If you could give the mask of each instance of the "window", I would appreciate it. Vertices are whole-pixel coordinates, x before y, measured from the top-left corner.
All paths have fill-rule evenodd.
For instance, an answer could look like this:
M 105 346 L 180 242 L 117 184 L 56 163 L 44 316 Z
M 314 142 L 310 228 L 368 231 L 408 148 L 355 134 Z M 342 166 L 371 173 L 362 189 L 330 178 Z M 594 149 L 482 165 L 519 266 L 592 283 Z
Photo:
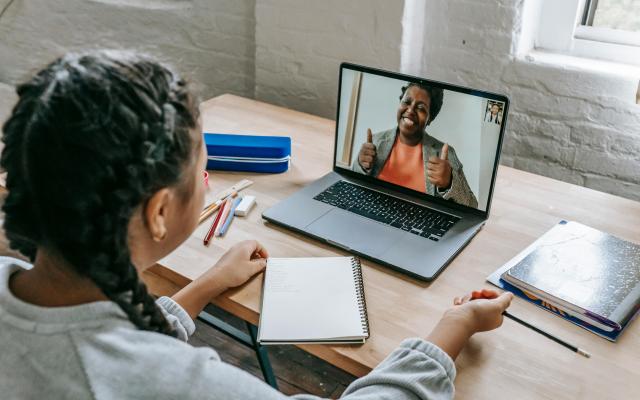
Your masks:
M 640 0 L 565 0 L 561 1 L 543 0 L 540 10 L 540 23 L 535 48 L 574 56 L 599 59 L 640 66 Z
M 640 32 L 640 0 L 586 0 L 583 8 L 581 25 L 586 26 L 607 28 L 633 32 Z

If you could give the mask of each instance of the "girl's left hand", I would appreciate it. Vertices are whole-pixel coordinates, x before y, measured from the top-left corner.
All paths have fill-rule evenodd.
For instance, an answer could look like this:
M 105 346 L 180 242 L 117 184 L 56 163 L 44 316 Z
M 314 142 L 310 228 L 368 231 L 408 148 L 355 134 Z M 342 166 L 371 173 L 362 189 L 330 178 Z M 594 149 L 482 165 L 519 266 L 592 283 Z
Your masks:
M 211 271 L 214 275 L 218 283 L 227 288 L 237 287 L 245 283 L 252 277 L 265 269 L 268 252 L 260 243 L 254 240 L 249 240 L 238 243 L 233 246 L 220 258 Z

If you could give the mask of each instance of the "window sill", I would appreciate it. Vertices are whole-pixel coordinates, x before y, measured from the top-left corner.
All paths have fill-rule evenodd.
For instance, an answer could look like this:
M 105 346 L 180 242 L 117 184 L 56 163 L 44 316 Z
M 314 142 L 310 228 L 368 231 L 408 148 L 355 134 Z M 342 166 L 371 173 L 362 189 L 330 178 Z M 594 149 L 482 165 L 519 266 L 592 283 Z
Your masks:
M 584 57 L 598 59 L 615 63 L 623 63 L 640 67 L 640 34 L 609 29 L 578 26 L 577 27 L 569 54 L 579 57 Z
M 552 66 L 558 68 L 569 68 L 588 72 L 614 76 L 623 78 L 640 79 L 640 66 L 631 65 L 623 63 L 602 60 L 581 56 L 564 54 L 547 51 L 543 49 L 536 49 L 523 56 L 524 61 Z

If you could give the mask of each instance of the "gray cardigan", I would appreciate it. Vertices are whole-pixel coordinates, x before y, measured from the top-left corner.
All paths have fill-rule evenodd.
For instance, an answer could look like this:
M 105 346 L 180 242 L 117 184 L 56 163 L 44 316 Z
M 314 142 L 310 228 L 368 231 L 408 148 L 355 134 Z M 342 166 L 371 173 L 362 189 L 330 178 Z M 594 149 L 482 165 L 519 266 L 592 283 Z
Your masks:
M 431 136 L 424 132 L 422 143 L 423 152 L 424 172 L 426 184 L 426 193 L 434 196 L 441 197 L 448 200 L 452 200 L 457 203 L 475 208 L 479 206 L 476 198 L 469 186 L 463 171 L 463 167 L 457 156 L 454 148 L 449 146 L 448 160 L 452 168 L 452 183 L 450 188 L 445 191 L 441 191 L 434 186 L 428 179 L 427 174 L 427 167 L 429 158 L 433 156 L 438 157 L 443 147 L 444 143 Z M 388 130 L 377 133 L 373 135 L 373 143 L 376 147 L 376 159 L 373 168 L 369 171 L 365 171 L 359 163 L 357 156 L 353 162 L 352 167 L 353 171 L 378 177 L 391 153 L 396 137 L 397 128 L 393 128 Z
M 21 268 L 31 268 L 27 263 L 8 257 L 0 257 L 0 396 L 4 399 L 211 399 L 231 400 L 240 399 L 283 399 L 287 397 L 248 373 L 222 361 L 212 348 L 195 348 L 184 342 L 195 330 L 194 323 L 183 309 L 169 298 L 163 296 L 157 302 L 179 335 L 179 339 L 136 329 L 114 302 L 103 301 L 68 307 L 45 308 L 23 302 L 11 294 L 8 285 L 10 275 Z M 407 339 L 369 374 L 354 381 L 344 392 L 343 398 L 349 400 L 397 399 L 452 399 L 454 394 L 455 367 L 450 357 L 436 346 L 421 339 Z M 296 395 L 295 399 L 318 399 L 309 395 Z

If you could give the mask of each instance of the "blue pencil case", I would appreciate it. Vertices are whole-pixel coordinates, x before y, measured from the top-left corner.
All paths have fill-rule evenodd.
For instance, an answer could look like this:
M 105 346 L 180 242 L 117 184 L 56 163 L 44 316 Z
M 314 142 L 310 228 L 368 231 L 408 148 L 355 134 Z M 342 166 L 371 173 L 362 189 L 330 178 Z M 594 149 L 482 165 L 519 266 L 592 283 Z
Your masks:
M 291 155 L 291 138 L 282 136 L 259 136 L 211 133 L 203 133 L 208 156 L 207 169 L 215 170 L 238 171 L 270 173 L 279 173 L 287 171 Z

